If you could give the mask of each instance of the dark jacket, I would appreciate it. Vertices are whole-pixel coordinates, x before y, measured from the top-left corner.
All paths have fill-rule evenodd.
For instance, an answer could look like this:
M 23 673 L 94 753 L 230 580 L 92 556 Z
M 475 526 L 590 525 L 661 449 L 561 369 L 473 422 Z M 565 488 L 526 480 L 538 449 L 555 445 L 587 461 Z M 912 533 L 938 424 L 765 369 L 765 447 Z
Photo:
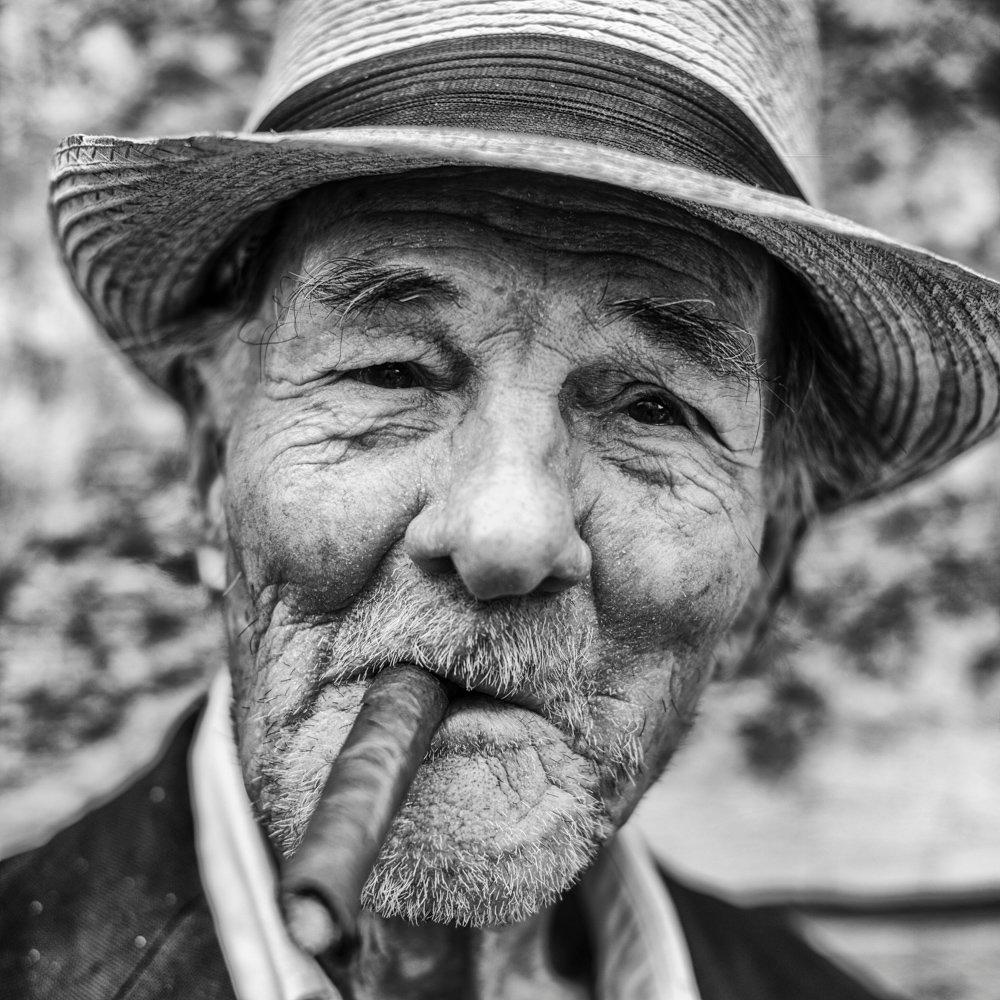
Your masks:
M 164 997 L 233 1000 L 233 994 L 197 869 L 186 758 L 198 713 L 194 712 L 184 720 L 153 767 L 107 803 L 91 811 L 42 846 L 0 863 L 0 1000 L 151 1000 Z M 663 874 L 683 927 L 703 1000 L 873 1000 L 874 995 L 809 947 L 780 914 L 739 908 Z

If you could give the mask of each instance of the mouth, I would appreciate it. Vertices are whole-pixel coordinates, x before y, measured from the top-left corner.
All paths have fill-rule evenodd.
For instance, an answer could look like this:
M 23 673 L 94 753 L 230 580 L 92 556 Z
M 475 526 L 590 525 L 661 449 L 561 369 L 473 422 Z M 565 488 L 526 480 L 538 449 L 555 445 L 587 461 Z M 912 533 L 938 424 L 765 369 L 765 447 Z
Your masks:
M 451 704 L 449 714 L 467 704 L 491 702 L 525 710 L 547 719 L 550 713 L 546 712 L 546 703 L 542 698 L 527 690 L 506 686 L 488 677 L 479 677 L 414 656 L 407 661 L 435 676 L 445 684 Z M 376 661 L 371 661 L 345 675 L 325 680 L 321 687 L 368 683 L 381 671 L 405 661 L 395 658 Z
M 451 702 L 449 712 L 471 705 L 493 704 L 517 708 L 545 717 L 543 701 L 527 692 L 519 691 L 513 692 L 488 681 L 474 682 L 456 680 L 453 675 L 447 677 L 437 674 L 448 683 Z
M 570 748 L 576 743 L 575 737 L 564 729 L 539 700 L 518 692 L 513 693 L 487 681 L 456 680 L 454 675 L 447 675 L 449 703 L 432 740 L 430 755 L 490 756 L 501 755 L 507 762 L 505 769 L 523 769 L 528 765 L 514 763 L 526 752 L 530 761 L 535 761 L 535 748 L 542 746 Z

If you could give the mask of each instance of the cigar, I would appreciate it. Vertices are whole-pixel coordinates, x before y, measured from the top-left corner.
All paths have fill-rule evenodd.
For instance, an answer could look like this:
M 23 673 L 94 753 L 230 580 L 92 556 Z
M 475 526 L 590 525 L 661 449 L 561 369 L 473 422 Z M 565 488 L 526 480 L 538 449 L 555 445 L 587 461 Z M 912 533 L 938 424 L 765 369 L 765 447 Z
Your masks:
M 290 937 L 305 951 L 346 963 L 356 946 L 361 891 L 367 879 L 449 702 L 445 683 L 433 675 L 408 663 L 383 669 L 366 690 L 358 716 L 328 776 L 322 795 L 297 852 L 284 865 L 280 877 L 280 896 Z

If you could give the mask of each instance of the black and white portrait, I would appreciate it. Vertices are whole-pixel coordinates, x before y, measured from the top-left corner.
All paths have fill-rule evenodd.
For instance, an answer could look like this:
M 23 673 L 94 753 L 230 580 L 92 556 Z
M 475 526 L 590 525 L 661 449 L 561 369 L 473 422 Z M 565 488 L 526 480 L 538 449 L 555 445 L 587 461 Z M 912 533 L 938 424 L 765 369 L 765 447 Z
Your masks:
M 208 1000 L 998 1000 L 1000 904 L 1000 9 L 986 0 L 244 0 L 10 0 L 0 11 L 3 200 L 0 362 L 0 1000 L 199 997 Z

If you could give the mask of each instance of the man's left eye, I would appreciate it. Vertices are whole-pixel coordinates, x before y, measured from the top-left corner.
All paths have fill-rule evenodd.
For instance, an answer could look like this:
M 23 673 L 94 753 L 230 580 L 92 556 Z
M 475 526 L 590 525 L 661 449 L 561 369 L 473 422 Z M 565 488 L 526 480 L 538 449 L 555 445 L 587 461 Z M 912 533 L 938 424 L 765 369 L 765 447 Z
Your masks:
M 387 363 L 359 369 L 345 373 L 344 377 L 375 387 L 391 390 L 397 390 L 414 388 L 422 384 L 419 375 L 412 365 L 400 363 Z
M 661 397 L 646 397 L 632 401 L 625 409 L 625 413 L 632 419 L 639 423 L 655 425 L 685 425 L 689 422 L 687 415 L 679 404 Z

